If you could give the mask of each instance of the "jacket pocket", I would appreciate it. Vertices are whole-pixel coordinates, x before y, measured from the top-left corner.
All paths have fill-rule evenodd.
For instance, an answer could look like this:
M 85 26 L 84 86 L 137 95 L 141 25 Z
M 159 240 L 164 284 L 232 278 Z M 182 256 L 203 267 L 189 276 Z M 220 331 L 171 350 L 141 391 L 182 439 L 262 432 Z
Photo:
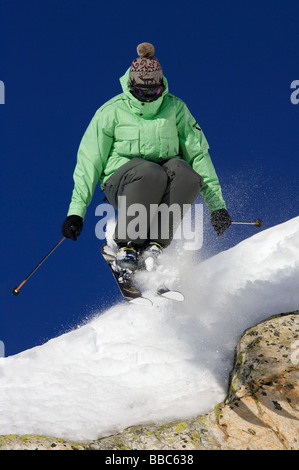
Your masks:
M 177 131 L 175 127 L 163 127 L 158 130 L 159 140 L 159 157 L 172 157 L 178 155 L 179 151 L 179 142 L 178 135 Z
M 134 129 L 136 128 L 121 126 L 123 127 L 116 127 L 114 134 L 114 148 L 118 155 L 125 156 L 140 156 L 140 136 L 139 129 Z

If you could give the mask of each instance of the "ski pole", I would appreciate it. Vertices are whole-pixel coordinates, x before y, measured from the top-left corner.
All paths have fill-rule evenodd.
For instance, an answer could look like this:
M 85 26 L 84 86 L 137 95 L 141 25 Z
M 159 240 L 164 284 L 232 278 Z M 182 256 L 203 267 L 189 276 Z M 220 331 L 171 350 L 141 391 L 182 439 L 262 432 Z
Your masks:
M 20 294 L 20 289 L 37 270 L 43 263 L 54 251 L 63 241 L 65 238 L 66 237 L 62 237 L 58 242 L 40 262 L 32 271 L 22 282 L 18 287 L 14 287 L 12 290 L 12 295 L 17 296 Z
M 232 224 L 253 225 L 257 228 L 261 228 L 263 223 L 261 219 L 256 219 L 252 222 L 237 222 L 233 221 Z

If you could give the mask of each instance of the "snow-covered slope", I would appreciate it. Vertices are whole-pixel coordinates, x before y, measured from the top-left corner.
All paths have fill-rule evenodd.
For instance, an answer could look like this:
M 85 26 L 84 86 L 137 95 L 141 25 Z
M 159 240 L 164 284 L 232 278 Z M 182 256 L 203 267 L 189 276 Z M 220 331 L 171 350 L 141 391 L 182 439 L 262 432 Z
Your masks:
M 244 329 L 276 313 L 291 311 L 299 308 L 299 216 L 283 224 L 258 233 L 233 248 L 202 262 L 192 258 L 192 252 L 182 257 L 179 245 L 173 247 L 179 257 L 179 271 L 171 267 L 171 254 L 165 254 L 163 264 L 156 273 L 150 274 L 153 283 L 157 282 L 158 275 L 169 278 L 169 282 L 179 281 L 187 299 L 183 304 L 153 297 L 155 308 L 145 309 L 122 302 L 92 318 L 88 323 L 43 345 L 10 357 L 0 359 L 0 434 L 35 434 L 50 435 L 78 441 L 90 440 L 119 431 L 130 425 L 187 418 L 208 412 L 225 397 L 228 378 L 232 365 L 235 346 Z M 141 274 L 139 282 L 145 281 Z

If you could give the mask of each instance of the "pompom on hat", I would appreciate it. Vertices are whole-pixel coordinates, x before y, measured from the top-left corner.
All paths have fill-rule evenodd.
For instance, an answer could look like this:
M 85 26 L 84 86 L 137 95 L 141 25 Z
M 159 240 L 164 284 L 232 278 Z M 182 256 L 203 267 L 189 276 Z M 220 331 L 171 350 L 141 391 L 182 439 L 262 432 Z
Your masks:
M 130 70 L 130 86 L 139 87 L 154 87 L 163 83 L 163 74 L 161 66 L 157 58 L 154 57 L 155 51 L 154 46 L 150 43 L 145 42 L 137 45 L 137 52 L 139 57 L 133 60 Z

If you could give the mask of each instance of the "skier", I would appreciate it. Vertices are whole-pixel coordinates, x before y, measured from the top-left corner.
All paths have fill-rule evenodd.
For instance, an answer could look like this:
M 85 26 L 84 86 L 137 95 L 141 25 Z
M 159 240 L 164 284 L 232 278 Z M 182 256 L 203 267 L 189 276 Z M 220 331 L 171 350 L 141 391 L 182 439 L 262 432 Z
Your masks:
M 130 234 L 119 229 L 120 211 L 114 237 L 118 250 L 115 263 L 122 268 L 129 268 L 132 272 L 137 268 L 140 252 L 144 255 L 148 252 L 158 255 L 170 244 L 176 228 L 184 214 L 184 205 L 192 205 L 200 193 L 211 214 L 211 222 L 219 236 L 231 225 L 231 218 L 228 214 L 217 175 L 208 152 L 209 147 L 203 132 L 183 101 L 168 92 L 168 84 L 158 60 L 154 55 L 155 49 L 151 43 L 141 43 L 137 48 L 138 55 L 120 81 L 123 91 L 100 107 L 91 121 L 80 143 L 74 175 L 74 187 L 67 217 L 62 226 L 62 235 L 75 241 L 81 232 L 87 207 L 91 201 L 98 180 L 108 201 L 115 209 L 120 210 L 119 197 L 125 196 L 124 210 L 127 228 L 133 216 L 129 214 L 129 208 L 134 204 L 139 203 L 146 209 L 146 235 L 133 238 Z M 175 203 L 181 210 L 180 220 L 169 211 L 167 220 L 155 220 L 158 228 L 153 238 L 151 230 L 155 217 L 150 207 L 160 207 L 163 203 L 170 207 Z M 166 238 L 162 227 L 166 224 L 168 229 Z

